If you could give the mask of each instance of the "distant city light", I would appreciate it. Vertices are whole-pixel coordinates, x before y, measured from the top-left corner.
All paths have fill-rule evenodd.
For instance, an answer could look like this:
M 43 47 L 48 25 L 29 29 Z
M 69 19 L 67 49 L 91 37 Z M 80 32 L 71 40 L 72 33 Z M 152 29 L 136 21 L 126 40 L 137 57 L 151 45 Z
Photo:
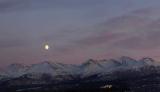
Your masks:
M 107 89 L 105 88 L 111 89 L 112 87 L 112 85 L 107 85 L 100 87 L 103 89 Z

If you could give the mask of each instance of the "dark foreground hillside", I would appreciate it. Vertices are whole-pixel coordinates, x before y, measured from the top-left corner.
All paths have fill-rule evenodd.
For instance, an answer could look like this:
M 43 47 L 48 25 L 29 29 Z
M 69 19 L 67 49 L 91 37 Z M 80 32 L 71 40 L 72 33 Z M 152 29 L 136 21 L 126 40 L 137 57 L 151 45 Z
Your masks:
M 160 90 L 160 75 L 159 71 L 160 71 L 159 67 L 149 66 L 147 67 L 142 68 L 139 70 L 131 70 L 119 71 L 112 73 L 108 75 L 99 76 L 98 74 L 96 75 L 90 76 L 86 78 L 80 78 L 72 80 L 67 80 L 59 82 L 56 82 L 52 80 L 46 79 L 42 81 L 48 81 L 48 83 L 46 82 L 47 83 L 34 84 L 34 81 L 33 80 L 28 78 L 28 80 L 26 77 L 6 80 L 0 83 L 0 92 L 159 92 Z M 33 81 L 31 84 L 26 84 L 27 81 Z M 41 81 L 43 80 L 39 80 L 37 81 Z

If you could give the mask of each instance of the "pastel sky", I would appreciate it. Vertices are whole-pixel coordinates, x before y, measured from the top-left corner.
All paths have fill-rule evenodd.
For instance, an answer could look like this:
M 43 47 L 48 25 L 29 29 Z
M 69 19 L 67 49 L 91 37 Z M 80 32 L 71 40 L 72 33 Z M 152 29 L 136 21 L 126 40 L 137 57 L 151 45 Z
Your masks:
M 160 0 L 0 0 L 0 66 L 5 66 L 12 63 L 18 63 L 31 64 L 41 62 L 45 60 L 49 60 L 53 62 L 58 62 L 76 64 L 82 63 L 91 58 L 96 59 L 116 58 L 122 56 L 129 56 L 135 58 L 148 57 L 148 56 L 156 59 L 160 59 Z M 44 44 L 49 44 L 51 48 L 49 51 L 44 51 Z

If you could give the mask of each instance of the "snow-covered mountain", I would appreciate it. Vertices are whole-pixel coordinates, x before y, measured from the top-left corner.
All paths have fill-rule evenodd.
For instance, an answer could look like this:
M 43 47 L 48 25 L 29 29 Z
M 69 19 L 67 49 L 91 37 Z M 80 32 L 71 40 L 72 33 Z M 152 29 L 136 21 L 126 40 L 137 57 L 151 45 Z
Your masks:
M 38 64 L 35 64 L 30 66 L 25 73 L 26 74 L 31 74 L 33 78 L 34 77 L 41 77 L 38 75 L 47 74 L 48 74 L 52 76 L 53 77 L 62 76 L 66 76 L 64 77 L 69 76 L 70 76 L 74 75 L 78 73 L 77 71 L 80 71 L 77 69 L 79 68 L 74 65 L 65 64 L 59 63 L 51 63 L 46 61 Z
M 91 59 L 81 65 L 81 67 L 82 71 L 83 71 L 81 75 L 82 77 L 86 77 L 97 74 L 102 75 L 108 74 L 113 72 L 116 71 L 122 70 L 133 69 L 138 69 L 142 67 L 149 66 L 159 66 L 160 64 L 160 62 L 155 61 L 151 58 L 144 58 L 140 60 L 136 60 L 129 57 L 124 56 L 117 59 L 103 60 L 96 61 L 98 60 L 93 60 Z
M 136 69 L 147 66 L 159 66 L 160 64 L 159 62 L 155 61 L 151 58 L 145 58 L 138 60 L 133 59 L 129 57 L 124 56 L 122 57 L 117 59 L 103 60 L 95 60 L 91 59 L 80 65 L 72 65 L 68 64 L 56 63 L 47 62 L 47 61 L 36 64 L 30 65 L 31 66 L 27 66 L 20 64 L 12 64 L 7 67 L 0 72 L 0 76 L 2 77 L 3 76 L 11 78 L 15 78 L 20 77 L 24 75 L 30 75 L 31 78 L 38 78 L 42 76 L 40 75 L 46 74 L 50 75 L 55 79 L 59 77 L 66 77 L 66 75 L 68 79 L 73 79 L 71 78 L 79 76 L 81 78 L 88 77 L 94 75 L 103 75 L 111 73 L 115 71 L 131 69 Z
M 98 74 L 102 73 L 101 74 L 110 72 L 115 69 L 115 68 L 120 66 L 120 62 L 118 62 L 115 60 L 99 60 L 101 61 L 94 60 L 90 59 L 92 60 L 89 60 L 83 64 L 81 66 L 82 72 L 81 77 L 87 77 L 93 75 Z
M 66 64 L 58 63 L 53 63 L 46 61 L 42 62 L 37 64 L 35 64 L 28 66 L 27 66 L 20 64 L 12 64 L 8 66 L 0 72 L 0 76 L 8 77 L 11 78 L 15 78 L 20 77 L 24 75 L 28 75 L 31 78 L 40 78 L 43 74 L 47 74 L 53 76 L 51 77 L 64 76 L 68 76 L 77 75 L 80 73 L 76 71 L 80 71 L 79 67 L 78 67 L 75 65 Z
M 21 64 L 20 64 L 14 63 L 16 64 L 12 64 L 8 66 L 4 69 L 3 70 L 2 72 L 1 70 L 1 75 L 7 76 L 10 77 L 14 77 L 23 76 L 21 75 L 25 74 L 26 71 L 28 67 Z

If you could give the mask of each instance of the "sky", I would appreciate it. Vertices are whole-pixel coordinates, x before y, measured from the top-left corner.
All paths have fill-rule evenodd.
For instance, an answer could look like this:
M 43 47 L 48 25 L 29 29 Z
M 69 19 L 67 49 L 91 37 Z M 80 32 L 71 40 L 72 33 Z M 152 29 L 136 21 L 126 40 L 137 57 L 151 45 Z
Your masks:
M 6 65 L 14 63 L 32 64 L 44 61 L 59 62 L 70 64 L 79 64 L 89 59 L 102 59 L 115 58 L 123 56 L 129 56 L 138 59 L 144 57 L 151 57 L 157 60 L 160 59 L 160 5 L 160 0 L 0 0 L 0 67 L 6 66 Z M 44 47 L 45 44 L 49 44 L 50 48 L 49 50 L 45 50 Z

